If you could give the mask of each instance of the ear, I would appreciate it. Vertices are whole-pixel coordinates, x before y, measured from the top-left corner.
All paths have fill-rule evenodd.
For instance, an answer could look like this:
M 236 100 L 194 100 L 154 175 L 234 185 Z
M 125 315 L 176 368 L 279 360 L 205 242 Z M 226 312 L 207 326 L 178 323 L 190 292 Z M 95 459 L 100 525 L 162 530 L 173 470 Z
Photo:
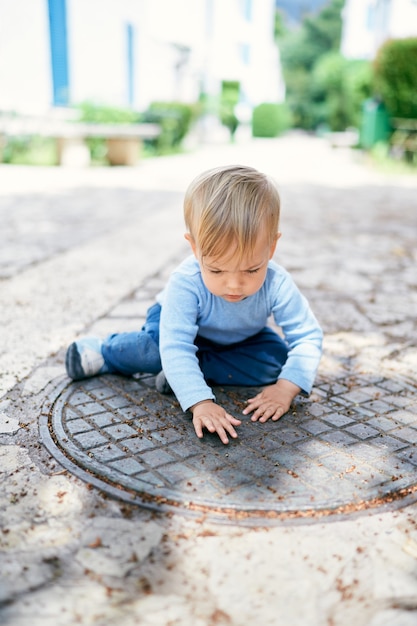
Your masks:
M 190 233 L 186 233 L 185 232 L 184 237 L 189 243 L 191 247 L 192 251 L 197 258 L 197 247 L 195 241 Z
M 273 256 L 275 252 L 278 241 L 281 236 L 281 232 L 277 232 L 276 236 L 271 245 L 270 250 L 269 258 L 270 260 Z

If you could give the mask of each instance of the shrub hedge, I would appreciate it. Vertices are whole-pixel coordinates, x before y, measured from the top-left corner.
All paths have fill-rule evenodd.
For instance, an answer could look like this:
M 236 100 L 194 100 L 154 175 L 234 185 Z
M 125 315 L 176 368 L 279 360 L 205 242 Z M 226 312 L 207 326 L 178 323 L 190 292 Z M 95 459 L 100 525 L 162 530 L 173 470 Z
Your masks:
M 183 140 L 189 131 L 191 126 L 198 114 L 198 105 L 187 104 L 173 101 L 174 102 L 153 102 L 142 115 L 141 121 L 160 124 L 161 130 L 161 134 L 154 140 L 146 142 L 154 149 L 157 154 L 162 154 L 174 151 L 179 149 Z
M 377 96 L 381 98 L 390 116 L 404 118 L 417 118 L 417 37 L 387 40 L 380 48 L 374 62 L 374 87 Z
M 287 105 L 283 104 L 269 103 L 265 102 L 260 104 L 254 108 L 252 118 L 252 133 L 253 137 L 260 137 L 271 138 L 276 137 L 287 129 L 291 127 L 292 120 L 290 111 Z

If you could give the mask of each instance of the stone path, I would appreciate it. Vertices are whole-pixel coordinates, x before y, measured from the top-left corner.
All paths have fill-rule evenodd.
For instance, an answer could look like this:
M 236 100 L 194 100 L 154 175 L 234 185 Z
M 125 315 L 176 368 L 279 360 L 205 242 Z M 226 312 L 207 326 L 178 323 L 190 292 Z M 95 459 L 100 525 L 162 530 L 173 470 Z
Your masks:
M 331 150 L 324 141 L 295 135 L 275 141 L 257 141 L 231 146 L 211 146 L 195 154 L 145 162 L 136 168 L 74 171 L 0 167 L 0 216 L 5 226 L 0 232 L 0 319 L 1 323 L 0 372 L 0 620 L 3 624 L 44 626 L 82 624 L 205 625 L 262 623 L 319 626 L 412 626 L 417 620 L 417 508 L 414 503 L 416 418 L 416 179 L 381 176 L 349 152 Z M 78 334 L 132 329 L 140 324 L 155 293 L 187 249 L 182 239 L 181 198 L 186 185 L 198 171 L 219 163 L 241 161 L 273 174 L 280 184 L 283 201 L 282 232 L 276 259 L 287 267 L 309 299 L 325 330 L 325 351 L 313 397 L 297 402 L 292 412 L 275 425 L 242 425 L 239 440 L 226 448 L 209 436 L 198 442 L 171 398 L 158 407 L 150 376 L 131 381 L 112 376 L 70 386 L 62 371 L 65 346 Z M 148 494 L 147 508 L 130 502 L 126 495 Z M 242 390 L 226 396 L 238 412 Z M 274 512 L 273 523 L 260 517 L 258 508 Z

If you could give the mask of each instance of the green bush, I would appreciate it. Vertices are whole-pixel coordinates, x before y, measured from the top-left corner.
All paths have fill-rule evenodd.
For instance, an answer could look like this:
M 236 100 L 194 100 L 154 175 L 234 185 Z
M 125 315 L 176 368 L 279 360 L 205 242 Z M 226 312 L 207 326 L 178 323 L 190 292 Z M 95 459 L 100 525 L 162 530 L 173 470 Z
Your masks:
M 240 85 L 239 81 L 222 81 L 222 89 L 220 99 L 220 109 L 219 114 L 221 123 L 229 129 L 230 134 L 232 141 L 239 124 L 239 121 L 235 113 L 235 108 L 239 101 Z
M 80 112 L 79 121 L 92 123 L 109 124 L 138 123 L 140 120 L 140 114 L 130 109 L 126 109 L 113 107 L 97 104 L 90 102 L 84 102 L 77 107 Z
M 372 65 L 370 61 L 362 60 L 350 60 L 346 66 L 344 79 L 347 97 L 348 125 L 359 128 L 362 120 L 363 102 L 372 95 L 372 86 L 373 78 Z
M 276 137 L 287 129 L 291 127 L 291 114 L 288 107 L 284 104 L 268 103 L 262 103 L 254 108 L 252 118 L 252 133 L 253 137 L 262 137 L 271 138 Z
M 199 110 L 197 105 L 187 104 L 179 102 L 153 102 L 149 107 L 142 115 L 142 121 L 146 122 L 159 124 L 161 131 L 160 135 L 155 139 L 145 142 L 158 154 L 164 154 L 175 151 L 178 151 L 183 140 L 189 131 L 192 124 L 196 119 Z
M 57 161 L 56 146 L 53 138 L 48 138 L 37 136 L 12 136 L 6 138 L 2 147 L 0 144 L 0 162 L 16 165 L 32 165 L 49 166 L 56 165 Z
M 404 118 L 417 118 L 417 37 L 410 38 L 389 40 L 381 46 L 374 62 L 374 79 L 375 95 L 382 99 L 390 116 Z

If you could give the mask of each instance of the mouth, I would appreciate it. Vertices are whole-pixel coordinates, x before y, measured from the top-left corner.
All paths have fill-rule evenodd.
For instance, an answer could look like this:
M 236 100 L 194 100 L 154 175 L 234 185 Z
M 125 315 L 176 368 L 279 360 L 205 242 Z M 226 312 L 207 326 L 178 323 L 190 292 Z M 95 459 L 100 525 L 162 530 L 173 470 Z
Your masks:
M 238 301 L 242 300 L 244 296 L 240 295 L 234 295 L 226 294 L 224 297 L 225 300 L 232 301 Z

